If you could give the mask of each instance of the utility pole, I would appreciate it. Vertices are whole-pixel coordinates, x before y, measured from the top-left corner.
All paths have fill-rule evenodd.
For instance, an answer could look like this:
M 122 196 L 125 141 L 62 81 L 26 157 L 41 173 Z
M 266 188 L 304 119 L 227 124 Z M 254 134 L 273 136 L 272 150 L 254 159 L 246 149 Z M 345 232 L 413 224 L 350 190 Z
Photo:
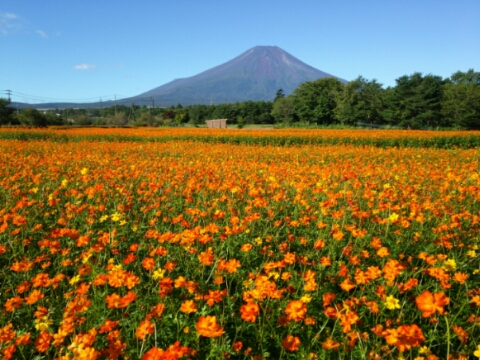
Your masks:
M 100 98 L 100 109 L 102 110 L 103 109 L 102 98 Z
M 115 111 L 115 117 L 117 114 L 116 99 L 116 93 L 114 96 Z
M 154 99 L 152 95 L 151 100 L 152 103 L 152 107 L 151 114 L 153 110 L 154 112 Z
M 11 99 L 11 92 L 13 91 L 9 90 L 6 90 L 6 91 L 8 95 L 8 100 L 10 103 Z
M 134 103 L 132 100 L 132 104 L 130 109 L 128 118 L 127 122 L 131 121 L 130 120 L 130 114 L 132 114 L 133 120 L 135 120 L 134 113 L 135 109 L 134 108 Z

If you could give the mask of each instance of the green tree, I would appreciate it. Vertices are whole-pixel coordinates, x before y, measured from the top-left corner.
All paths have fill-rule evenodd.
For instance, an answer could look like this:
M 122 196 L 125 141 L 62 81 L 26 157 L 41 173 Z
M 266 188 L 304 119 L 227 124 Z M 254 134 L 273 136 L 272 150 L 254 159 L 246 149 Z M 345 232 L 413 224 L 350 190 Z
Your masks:
M 56 112 L 50 111 L 49 111 L 43 115 L 46 117 L 46 122 L 48 126 L 52 126 L 58 125 L 56 126 L 63 125 L 64 125 L 64 120 L 62 116 Z
M 83 114 L 84 115 L 78 115 L 80 116 L 76 117 L 75 122 L 76 125 L 87 126 L 92 125 L 93 123 L 92 119 L 87 115 Z
M 475 72 L 474 69 L 470 69 L 466 72 L 456 71 L 458 72 L 454 73 L 450 78 L 450 81 L 455 84 L 476 85 L 480 85 L 480 72 Z
M 337 93 L 342 91 L 344 85 L 336 78 L 330 78 L 326 77 L 315 81 L 306 82 L 302 84 L 294 90 L 295 108 L 296 113 L 300 121 L 307 123 L 326 124 L 332 124 L 335 120 L 334 114 L 333 112 L 336 106 Z
M 13 115 L 15 110 L 10 106 L 10 101 L 6 99 L 0 98 L 0 125 L 9 124 L 13 122 L 15 122 L 15 120 Z
M 113 115 L 109 116 L 105 118 L 105 123 L 109 125 L 123 126 L 127 124 L 128 120 L 126 113 L 122 111 L 117 111 L 117 113 Z M 128 112 L 128 107 L 127 110 Z
M 453 74 L 449 80 L 445 84 L 443 89 L 442 112 L 444 118 L 448 121 L 450 126 L 472 129 L 480 129 L 480 73 L 476 72 L 471 68 L 468 72 L 464 73 L 459 71 Z
M 294 121 L 295 113 L 294 99 L 291 95 L 287 97 L 279 98 L 274 102 L 273 107 L 271 113 L 272 117 L 274 118 L 276 122 L 285 124 L 286 125 L 290 125 Z
M 334 111 L 336 117 L 341 124 L 348 125 L 354 125 L 358 123 L 364 123 L 379 124 L 383 121 L 381 113 L 383 107 L 382 86 L 375 79 L 370 81 L 360 76 L 358 78 L 344 86 L 343 90 L 337 93 L 336 101 L 337 105 Z
M 283 89 L 278 89 L 276 93 L 276 95 L 274 99 L 274 102 L 276 102 L 276 101 L 285 97 L 285 95 L 283 91 Z
M 47 120 L 46 116 L 37 110 L 33 108 L 26 108 L 21 112 L 21 116 L 22 122 L 23 123 L 27 125 L 31 125 L 35 127 L 46 127 L 47 125 Z
M 390 110 L 393 116 L 391 120 L 403 126 L 409 126 L 413 128 L 444 126 L 443 119 L 441 112 L 441 106 L 444 82 L 441 77 L 432 75 L 421 76 L 423 75 L 417 72 L 409 76 L 405 75 L 395 80 L 397 84 L 394 90 L 392 101 L 388 104 L 394 108 Z

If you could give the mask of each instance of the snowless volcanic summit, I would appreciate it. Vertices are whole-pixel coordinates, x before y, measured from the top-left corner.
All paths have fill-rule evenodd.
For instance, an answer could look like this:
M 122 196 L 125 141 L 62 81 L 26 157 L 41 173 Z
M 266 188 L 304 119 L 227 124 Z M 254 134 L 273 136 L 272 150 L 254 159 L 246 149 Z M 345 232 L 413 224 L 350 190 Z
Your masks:
M 250 100 L 256 101 L 261 100 L 272 101 L 278 89 L 283 89 L 284 93 L 289 94 L 299 85 L 304 82 L 315 80 L 325 77 L 336 77 L 306 64 L 280 48 L 275 46 L 256 46 L 227 62 L 191 77 L 178 79 L 134 97 L 130 99 L 136 101 L 149 99 L 153 96 L 156 105 L 167 106 L 179 103 L 183 105 L 219 103 L 232 103 Z

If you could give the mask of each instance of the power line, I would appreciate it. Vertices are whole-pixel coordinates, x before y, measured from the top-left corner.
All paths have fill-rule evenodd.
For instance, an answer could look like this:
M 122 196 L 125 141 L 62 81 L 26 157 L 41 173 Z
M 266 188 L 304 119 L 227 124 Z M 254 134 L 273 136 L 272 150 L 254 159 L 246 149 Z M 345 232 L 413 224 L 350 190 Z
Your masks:
M 74 101 L 72 102 L 82 101 L 95 100 L 101 97 L 102 98 L 109 98 L 114 96 L 114 94 L 109 95 L 105 95 L 87 98 L 54 98 L 42 96 L 37 95 L 27 94 L 20 92 L 8 90 L 4 90 L 5 92 L 9 92 L 14 96 L 22 97 L 26 97 L 37 100 L 61 101 Z

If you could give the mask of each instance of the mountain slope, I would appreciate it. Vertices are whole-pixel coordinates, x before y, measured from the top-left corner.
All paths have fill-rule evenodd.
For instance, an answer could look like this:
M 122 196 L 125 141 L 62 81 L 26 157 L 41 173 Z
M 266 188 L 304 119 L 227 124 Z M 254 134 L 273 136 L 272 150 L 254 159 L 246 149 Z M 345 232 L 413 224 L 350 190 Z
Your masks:
M 273 100 L 277 90 L 281 88 L 287 94 L 292 93 L 295 88 L 303 82 L 310 81 L 325 77 L 332 77 L 334 76 L 309 66 L 278 47 L 266 46 L 257 46 L 248 50 L 232 60 L 196 75 L 188 78 L 178 79 L 132 98 L 133 101 L 153 97 L 158 105 L 170 105 L 179 103 L 183 105 L 196 104 L 222 103 L 252 100 Z

